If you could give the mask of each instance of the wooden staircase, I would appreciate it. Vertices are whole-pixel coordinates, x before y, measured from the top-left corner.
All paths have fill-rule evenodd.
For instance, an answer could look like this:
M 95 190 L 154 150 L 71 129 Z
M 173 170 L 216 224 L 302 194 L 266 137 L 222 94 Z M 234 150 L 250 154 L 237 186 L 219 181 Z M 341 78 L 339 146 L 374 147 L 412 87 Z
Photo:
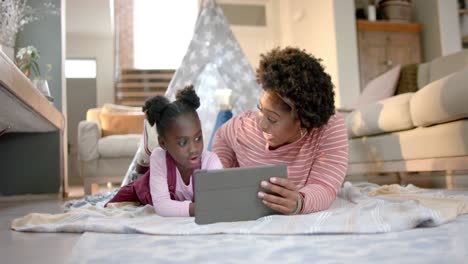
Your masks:
M 120 77 L 116 84 L 116 103 L 119 104 L 129 106 L 142 106 L 147 98 L 157 95 L 164 95 L 175 72 L 175 70 L 167 69 L 169 70 L 150 70 L 130 69 L 126 69 L 121 71 Z

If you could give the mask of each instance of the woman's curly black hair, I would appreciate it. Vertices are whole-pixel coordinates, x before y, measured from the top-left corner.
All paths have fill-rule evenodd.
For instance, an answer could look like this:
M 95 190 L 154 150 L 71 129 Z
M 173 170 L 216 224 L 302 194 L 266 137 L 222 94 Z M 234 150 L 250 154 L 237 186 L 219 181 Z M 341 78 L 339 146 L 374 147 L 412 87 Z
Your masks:
M 196 110 L 200 105 L 200 100 L 191 84 L 176 93 L 176 100 L 171 103 L 165 96 L 155 96 L 146 100 L 144 105 L 143 110 L 150 125 L 152 126 L 156 123 L 156 128 L 159 135 L 164 137 L 166 130 L 177 117 L 186 113 L 193 113 L 198 116 Z
M 290 99 L 294 104 L 295 109 L 301 122 L 301 126 L 310 131 L 313 128 L 320 127 L 326 124 L 331 116 L 335 113 L 333 84 L 330 77 L 325 71 L 320 60 L 305 51 L 297 48 L 287 47 L 283 49 L 276 48 L 266 54 L 262 54 L 259 66 L 256 73 L 257 80 L 264 90 L 268 92 L 273 92 L 277 94 L 281 97 Z

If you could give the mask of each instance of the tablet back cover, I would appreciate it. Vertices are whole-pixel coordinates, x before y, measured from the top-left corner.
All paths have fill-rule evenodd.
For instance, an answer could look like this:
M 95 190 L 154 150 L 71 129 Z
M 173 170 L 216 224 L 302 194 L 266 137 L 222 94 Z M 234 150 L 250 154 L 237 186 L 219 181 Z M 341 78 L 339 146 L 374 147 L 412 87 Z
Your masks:
M 260 182 L 264 180 L 268 181 L 270 177 L 278 177 L 287 178 L 287 165 L 266 165 L 268 166 L 233 168 L 218 170 L 199 170 L 194 173 L 195 201 L 195 222 L 198 224 L 206 224 L 218 222 L 225 222 L 255 220 L 261 217 L 268 215 L 275 214 L 273 210 L 264 205 L 257 195 L 258 191 L 263 190 L 260 186 Z

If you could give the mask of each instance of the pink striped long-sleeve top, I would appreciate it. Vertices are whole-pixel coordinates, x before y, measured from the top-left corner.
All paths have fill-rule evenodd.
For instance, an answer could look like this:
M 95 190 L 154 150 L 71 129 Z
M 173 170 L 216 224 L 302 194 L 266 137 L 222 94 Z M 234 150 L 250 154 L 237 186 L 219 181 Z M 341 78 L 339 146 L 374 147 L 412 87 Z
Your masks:
M 193 197 L 193 177 L 191 177 L 188 186 L 183 181 L 180 172 L 176 168 L 176 177 L 175 200 L 171 200 L 167 180 L 166 151 L 159 147 L 154 149 L 150 157 L 150 177 L 149 184 L 154 207 L 157 214 L 163 216 L 189 216 L 189 206 Z M 203 151 L 201 158 L 201 169 L 205 169 L 209 170 L 214 169 L 221 169 L 222 165 L 219 159 L 215 153 L 207 151 Z
M 236 116 L 219 128 L 213 142 L 213 151 L 217 154 L 225 168 L 255 166 L 270 164 L 286 164 L 288 168 L 288 179 L 299 187 L 299 191 L 303 197 L 304 201 L 301 213 L 310 213 L 327 209 L 335 199 L 338 191 L 344 179 L 348 164 L 348 140 L 344 121 L 340 114 L 332 115 L 328 123 L 322 127 L 313 129 L 295 142 L 270 151 L 259 124 L 258 112 L 246 112 Z

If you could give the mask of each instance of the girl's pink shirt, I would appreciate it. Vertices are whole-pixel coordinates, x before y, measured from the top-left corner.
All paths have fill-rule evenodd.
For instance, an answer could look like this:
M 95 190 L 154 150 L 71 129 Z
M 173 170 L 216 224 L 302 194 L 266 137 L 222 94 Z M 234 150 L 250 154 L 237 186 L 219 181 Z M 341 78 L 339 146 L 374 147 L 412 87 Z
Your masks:
M 150 158 L 150 190 L 153 202 L 153 205 L 157 214 L 163 216 L 189 216 L 189 206 L 193 197 L 193 189 L 192 184 L 193 177 L 191 177 L 188 186 L 184 183 L 180 173 L 176 167 L 176 179 L 175 200 L 171 200 L 167 182 L 166 151 L 159 147 L 152 151 Z M 207 151 L 203 151 L 201 159 L 201 169 L 205 169 L 209 170 L 214 169 L 219 169 L 223 168 L 219 159 L 215 153 Z

